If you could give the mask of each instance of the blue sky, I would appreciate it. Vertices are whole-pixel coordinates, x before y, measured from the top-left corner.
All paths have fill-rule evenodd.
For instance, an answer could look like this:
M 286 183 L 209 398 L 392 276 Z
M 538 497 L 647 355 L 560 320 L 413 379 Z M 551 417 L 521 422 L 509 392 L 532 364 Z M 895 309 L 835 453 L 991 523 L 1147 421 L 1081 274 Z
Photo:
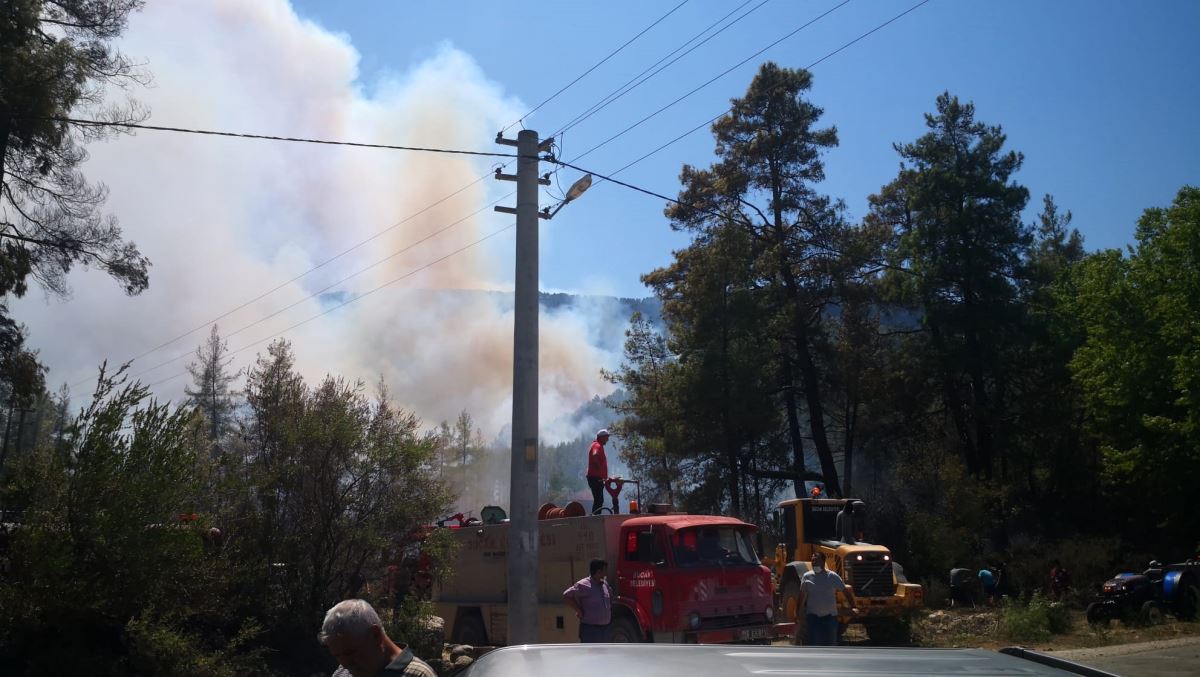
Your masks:
M 1200 95 L 1195 79 L 1200 70 L 1200 3 L 1189 0 L 1147 2 L 935 0 L 814 68 L 813 102 L 825 109 L 825 123 L 838 126 L 841 145 L 828 154 L 824 191 L 847 202 L 852 219 L 864 215 L 867 196 L 893 177 L 899 161 L 890 144 L 911 140 L 922 132 L 923 117 L 943 89 L 976 103 L 979 119 L 1004 126 L 1011 147 L 1025 153 L 1025 167 L 1016 178 L 1032 191 L 1030 220 L 1047 192 L 1073 214 L 1091 249 L 1130 243 L 1136 218 L 1145 207 L 1166 204 L 1181 185 L 1200 183 L 1200 133 L 1195 122 Z M 361 79 L 367 87 L 383 73 L 403 71 L 449 43 L 471 55 L 505 92 L 530 105 L 541 101 L 679 2 L 402 3 L 377 0 L 332 3 L 319 0 L 296 0 L 297 12 L 323 27 L 347 35 L 361 55 Z M 543 287 L 644 295 L 639 275 L 670 260 L 670 252 L 686 241 L 661 218 L 662 201 L 607 184 L 569 207 L 548 227 L 541 254 Z M 804 66 L 915 3 L 878 0 L 855 0 L 579 163 L 606 173 L 722 111 L 744 89 L 763 58 L 791 67 Z M 743 20 L 567 134 L 564 156 L 571 158 L 833 6 L 839 0 L 805 1 L 771 0 Z M 691 0 L 664 21 L 528 119 L 525 125 L 546 134 L 741 3 Z M 626 180 L 668 195 L 675 195 L 680 165 L 711 163 L 712 137 L 702 130 L 620 175 Z

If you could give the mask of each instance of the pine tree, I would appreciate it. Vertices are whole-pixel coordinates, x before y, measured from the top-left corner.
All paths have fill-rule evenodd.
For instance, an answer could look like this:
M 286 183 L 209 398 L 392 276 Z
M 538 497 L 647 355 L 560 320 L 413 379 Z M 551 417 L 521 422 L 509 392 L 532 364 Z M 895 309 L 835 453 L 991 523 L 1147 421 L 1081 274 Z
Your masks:
M 196 350 L 196 361 L 188 364 L 187 369 L 193 380 L 192 385 L 184 388 L 190 404 L 204 417 L 206 431 L 213 458 L 219 456 L 224 438 L 234 428 L 235 398 L 236 394 L 231 385 L 241 374 L 240 370 L 231 372 L 232 357 L 228 355 L 227 341 L 221 340 L 217 325 L 212 326 L 208 339 Z

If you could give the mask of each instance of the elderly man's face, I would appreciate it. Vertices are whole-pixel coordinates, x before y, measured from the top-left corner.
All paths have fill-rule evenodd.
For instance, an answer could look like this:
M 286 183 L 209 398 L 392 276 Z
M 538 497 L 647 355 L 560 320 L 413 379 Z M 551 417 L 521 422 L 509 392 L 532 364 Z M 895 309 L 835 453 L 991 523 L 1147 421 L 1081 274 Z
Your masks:
M 384 666 L 385 655 L 382 639 L 382 628 L 374 626 L 364 635 L 342 634 L 329 637 L 326 641 L 326 646 L 335 659 L 355 677 L 371 677 L 377 674 Z

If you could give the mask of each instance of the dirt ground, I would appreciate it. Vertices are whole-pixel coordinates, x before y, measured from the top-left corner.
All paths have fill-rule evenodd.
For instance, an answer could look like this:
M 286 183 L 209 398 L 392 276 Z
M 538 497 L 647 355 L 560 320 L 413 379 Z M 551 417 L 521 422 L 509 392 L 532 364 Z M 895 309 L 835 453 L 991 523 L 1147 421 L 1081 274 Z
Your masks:
M 981 608 L 970 610 L 931 610 L 914 623 L 914 643 L 919 646 L 940 647 L 977 647 L 994 649 L 1009 646 L 1018 645 L 1037 650 L 1054 650 L 1081 649 L 1200 636 L 1200 622 L 1181 622 L 1169 617 L 1165 624 L 1154 626 L 1128 626 L 1114 621 L 1107 629 L 1090 627 L 1081 611 L 1072 611 L 1072 630 L 1066 634 L 1053 636 L 1044 642 L 1024 643 L 1010 640 L 1002 635 L 1000 627 L 1000 610 L 992 608 Z

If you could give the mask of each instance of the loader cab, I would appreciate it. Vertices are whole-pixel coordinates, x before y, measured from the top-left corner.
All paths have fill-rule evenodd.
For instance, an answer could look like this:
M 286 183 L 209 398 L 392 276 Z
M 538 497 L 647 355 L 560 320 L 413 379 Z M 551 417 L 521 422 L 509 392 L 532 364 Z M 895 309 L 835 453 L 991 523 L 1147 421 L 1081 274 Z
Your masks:
M 805 498 L 782 502 L 776 512 L 776 522 L 779 526 L 777 536 L 783 548 L 783 561 L 808 561 L 816 548 L 823 547 L 827 552 L 838 549 L 844 542 L 839 535 L 837 517 L 848 501 L 840 499 L 815 499 Z M 853 530 L 855 542 L 861 542 L 866 519 L 866 506 L 861 500 L 848 499 L 854 503 Z

